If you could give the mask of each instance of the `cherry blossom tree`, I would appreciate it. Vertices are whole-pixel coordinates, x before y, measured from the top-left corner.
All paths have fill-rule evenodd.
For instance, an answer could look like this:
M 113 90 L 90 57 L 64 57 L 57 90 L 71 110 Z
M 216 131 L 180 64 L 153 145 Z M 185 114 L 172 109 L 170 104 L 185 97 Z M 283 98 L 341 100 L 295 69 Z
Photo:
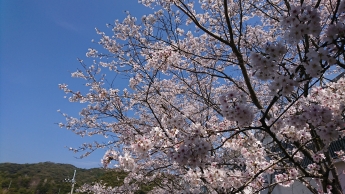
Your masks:
M 341 149 L 336 152 L 337 158 L 328 149 L 331 142 L 344 137 L 345 79 L 341 77 L 345 67 L 344 61 L 345 29 L 345 0 L 198 0 L 142 0 L 138 2 L 152 9 L 152 13 L 138 19 L 127 13 L 126 19 L 107 26 L 113 31 L 107 32 L 96 31 L 100 38 L 99 44 L 105 49 L 89 49 L 85 56 L 95 59 L 92 64 L 86 64 L 81 60 L 82 68 L 71 75 L 85 80 L 86 92 L 71 89 L 65 84 L 58 85 L 69 97 L 69 101 L 84 103 L 85 107 L 80 112 L 80 119 L 64 114 L 67 122 L 59 124 L 81 136 L 103 135 L 107 142 L 84 143 L 80 148 L 70 148 L 76 152 L 82 152 L 84 158 L 96 149 L 107 148 L 102 161 L 104 167 L 121 169 L 129 172 L 123 186 L 112 188 L 99 184 L 85 186 L 80 190 L 98 193 L 130 193 L 138 189 L 140 184 L 152 183 L 156 185 L 152 193 L 257 193 L 264 190 L 271 192 L 277 184 L 288 187 L 296 181 L 303 183 L 312 193 L 342 193 L 341 180 L 335 166 L 335 160 L 344 160 L 344 153 Z M 128 89 L 115 88 L 116 82 L 128 82 Z

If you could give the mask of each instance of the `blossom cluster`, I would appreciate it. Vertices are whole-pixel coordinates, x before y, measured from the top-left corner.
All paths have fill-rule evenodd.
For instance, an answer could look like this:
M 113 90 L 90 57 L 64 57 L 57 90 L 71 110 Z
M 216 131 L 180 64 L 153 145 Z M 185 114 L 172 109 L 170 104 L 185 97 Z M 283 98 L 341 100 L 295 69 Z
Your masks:
M 282 59 L 282 58 L 287 51 L 285 47 L 284 47 L 282 43 L 277 43 L 279 44 L 268 44 L 265 49 L 265 53 L 264 54 L 254 53 L 251 54 L 250 57 L 251 64 L 253 65 L 253 69 L 255 72 L 255 76 L 259 79 L 264 81 L 272 79 L 276 76 L 276 73 L 278 69 L 278 64 Z
M 320 169 L 320 166 L 316 163 L 311 163 L 313 164 L 309 164 L 307 167 L 307 168 L 311 173 L 316 174 L 317 174 Z
M 326 107 L 323 107 L 317 104 L 312 104 L 304 108 L 304 112 L 298 115 L 291 116 L 286 122 L 291 126 L 287 126 L 279 131 L 292 141 L 299 141 L 303 143 L 311 139 L 311 136 L 309 131 L 311 127 L 316 128 L 317 133 L 326 145 L 339 138 L 341 134 L 338 130 L 345 123 L 338 117 L 333 117 L 331 110 Z
M 326 37 L 325 40 L 330 42 L 339 39 L 337 38 L 341 38 L 344 39 L 345 31 L 345 25 L 343 23 L 339 22 L 338 23 L 330 25 L 327 29 L 326 33 Z
M 289 15 L 283 18 L 281 23 L 284 28 L 289 30 L 286 34 L 285 39 L 292 41 L 299 41 L 304 35 L 308 34 L 312 35 L 316 38 L 320 33 L 321 31 L 320 16 L 319 12 L 310 5 L 303 4 L 305 5 L 291 5 L 291 7 L 289 11 Z
M 279 93 L 283 95 L 284 96 L 290 95 L 291 93 L 298 84 L 295 80 L 288 75 L 283 75 L 275 77 L 273 81 L 272 82 L 269 87 L 273 95 Z
M 311 77 L 315 77 L 319 76 L 323 69 L 322 65 L 325 66 L 325 64 L 320 63 L 320 61 L 324 61 L 328 63 L 328 65 L 333 65 L 336 63 L 336 59 L 334 57 L 330 56 L 330 52 L 328 50 L 324 49 L 319 49 L 318 51 L 312 50 L 309 51 L 306 55 L 308 59 L 307 62 L 304 63 L 304 68 L 306 69 L 306 73 L 310 75 Z
M 116 160 L 118 159 L 118 155 L 116 151 L 114 150 L 108 150 L 104 155 L 101 161 L 101 164 L 102 162 L 104 168 L 108 166 L 112 160 Z
M 173 116 L 175 117 L 167 118 L 166 119 L 165 123 L 168 128 L 177 128 L 179 129 L 183 127 L 185 123 L 184 119 L 182 117 L 178 116 Z
M 177 61 L 179 61 L 179 57 L 178 53 L 173 50 L 175 49 L 169 48 L 165 48 L 167 49 L 157 51 L 153 53 L 151 53 L 147 56 L 148 62 L 146 65 L 146 69 L 147 68 L 159 69 L 164 72 L 171 66 L 174 66 Z
M 223 116 L 227 119 L 231 121 L 236 121 L 238 125 L 242 127 L 251 125 L 254 119 L 254 113 L 251 107 L 245 104 L 245 100 L 246 100 L 243 94 L 244 93 L 234 92 L 236 91 L 231 91 L 225 95 L 221 95 L 219 98 L 221 112 Z
M 299 173 L 298 174 L 298 170 L 294 168 L 290 168 L 292 169 L 289 169 L 287 173 L 284 173 L 275 175 L 275 178 L 276 182 L 277 182 L 281 185 L 285 187 L 288 187 L 292 185 L 297 178 Z
M 207 154 L 211 148 L 211 144 L 204 139 L 196 136 L 190 136 L 177 146 L 175 150 L 170 153 L 170 157 L 176 162 L 180 165 L 188 165 L 192 167 L 202 166 L 204 161 Z
M 107 186 L 107 184 L 102 181 L 94 183 L 92 185 L 88 184 L 85 184 L 80 187 L 76 190 L 77 192 L 86 193 L 108 194 L 129 193 L 132 193 L 133 190 L 137 190 L 139 189 L 138 185 L 134 184 L 130 184 L 126 183 L 118 187 L 115 187 Z
M 153 146 L 153 144 L 150 138 L 149 137 L 145 137 L 138 135 L 140 136 L 137 136 L 135 140 L 131 146 L 133 151 L 134 151 L 139 154 L 146 154 Z
M 118 160 L 121 168 L 125 169 L 123 170 L 131 171 L 135 169 L 136 168 L 136 164 L 134 160 L 130 155 L 130 153 L 126 152 L 125 152 L 124 156 L 120 156 L 117 158 L 119 158 Z
M 176 135 L 180 138 L 178 145 L 176 144 L 174 149 L 170 151 L 169 155 L 171 159 L 180 165 L 188 165 L 192 167 L 203 165 L 206 160 L 206 156 L 211 149 L 211 144 L 205 136 L 207 135 L 205 129 L 198 123 L 192 124 L 186 129 L 182 131 L 184 132 Z

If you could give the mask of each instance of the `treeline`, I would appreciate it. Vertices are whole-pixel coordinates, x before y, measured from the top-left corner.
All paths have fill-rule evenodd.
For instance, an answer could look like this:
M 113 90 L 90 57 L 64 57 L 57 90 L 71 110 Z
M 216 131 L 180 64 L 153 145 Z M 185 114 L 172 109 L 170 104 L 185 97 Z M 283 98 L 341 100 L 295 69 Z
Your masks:
M 67 178 L 71 179 L 75 170 L 77 169 L 75 189 L 86 183 L 90 184 L 102 180 L 110 186 L 118 186 L 122 184 L 127 173 L 123 172 L 111 171 L 99 168 L 87 169 L 81 169 L 69 164 L 60 164 L 49 162 L 43 162 L 45 163 L 27 164 L 0 163 L 0 194 L 59 194 L 57 193 L 63 194 L 70 193 L 71 187 L 71 183 L 65 182 L 63 180 Z M 145 192 L 139 192 L 144 194 Z

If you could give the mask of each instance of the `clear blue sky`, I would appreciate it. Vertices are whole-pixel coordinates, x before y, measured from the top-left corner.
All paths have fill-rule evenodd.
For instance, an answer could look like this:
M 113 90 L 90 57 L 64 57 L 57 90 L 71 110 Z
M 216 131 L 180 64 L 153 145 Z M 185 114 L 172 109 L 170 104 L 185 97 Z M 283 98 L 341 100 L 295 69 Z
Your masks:
M 84 159 L 75 159 L 80 155 L 70 152 L 66 147 L 76 147 L 82 143 L 93 140 L 79 137 L 66 129 L 61 129 L 55 124 L 65 120 L 57 111 L 59 108 L 63 112 L 76 115 L 80 109 L 81 105 L 69 103 L 67 99 L 63 99 L 64 93 L 58 89 L 58 84 L 63 83 L 74 86 L 73 89 L 84 88 L 79 80 L 71 78 L 70 73 L 81 67 L 76 58 L 86 59 L 85 54 L 88 48 L 93 47 L 92 39 L 98 40 L 99 36 L 95 32 L 95 27 L 110 32 L 106 27 L 106 23 L 113 23 L 115 19 L 122 20 L 126 15 L 124 11 L 129 11 L 134 15 L 140 16 L 151 11 L 136 2 L 137 0 L 28 0 L 2 0 L 0 4 L 0 162 L 25 163 L 32 163 L 49 161 L 59 163 L 68 163 L 83 168 L 99 167 L 104 151 L 99 151 Z

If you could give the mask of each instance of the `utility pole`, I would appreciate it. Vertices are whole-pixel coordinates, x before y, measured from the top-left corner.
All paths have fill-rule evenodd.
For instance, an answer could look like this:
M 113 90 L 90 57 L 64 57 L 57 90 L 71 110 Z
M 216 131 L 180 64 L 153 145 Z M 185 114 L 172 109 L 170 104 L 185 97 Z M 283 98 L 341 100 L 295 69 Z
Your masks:
M 11 186 L 12 180 L 11 178 L 11 180 L 7 190 L 9 190 Z
M 76 182 L 75 178 L 76 172 L 76 170 L 74 170 L 74 174 L 72 179 L 66 179 L 63 181 L 67 182 L 71 182 L 72 184 L 71 190 L 70 194 L 73 194 L 74 186 Z

